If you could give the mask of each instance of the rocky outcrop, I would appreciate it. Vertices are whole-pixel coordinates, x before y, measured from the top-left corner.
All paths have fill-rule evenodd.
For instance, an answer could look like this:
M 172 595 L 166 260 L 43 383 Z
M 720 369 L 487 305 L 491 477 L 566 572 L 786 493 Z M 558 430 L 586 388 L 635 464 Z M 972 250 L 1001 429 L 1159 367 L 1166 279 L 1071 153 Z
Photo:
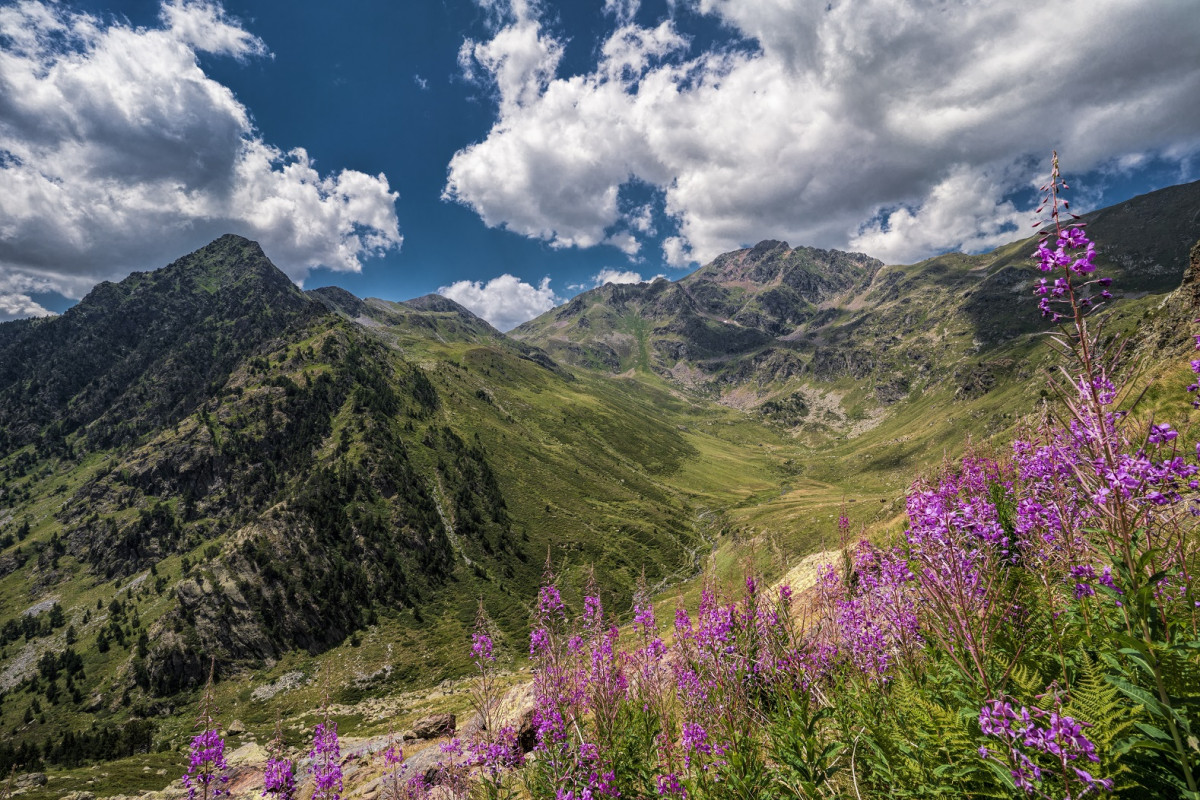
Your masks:
M 446 714 L 438 714 L 423 718 L 414 723 L 412 729 L 413 738 L 420 739 L 428 739 L 451 735 L 455 732 L 457 720 L 454 714 L 444 713 Z
M 1193 349 L 1194 341 L 1189 334 L 1200 333 L 1200 326 L 1194 322 L 1200 315 L 1200 240 L 1191 248 L 1189 263 L 1184 273 L 1181 285 L 1164 300 L 1158 311 L 1145 327 L 1142 336 L 1142 347 L 1150 352 L 1165 353 L 1177 353 Z

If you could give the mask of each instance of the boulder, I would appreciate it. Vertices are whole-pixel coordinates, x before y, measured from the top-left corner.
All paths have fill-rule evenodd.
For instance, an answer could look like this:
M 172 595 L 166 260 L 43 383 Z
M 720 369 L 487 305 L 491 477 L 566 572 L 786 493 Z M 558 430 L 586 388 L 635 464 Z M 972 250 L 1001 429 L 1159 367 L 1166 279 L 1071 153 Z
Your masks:
M 47 782 L 47 778 L 46 774 L 38 772 L 31 772 L 18 775 L 14 781 L 14 786 L 19 789 L 26 789 L 39 786 L 44 786 Z
M 456 715 L 447 713 L 434 715 L 420 719 L 413 726 L 412 731 L 415 738 L 420 739 L 429 739 L 454 734 L 456 727 Z

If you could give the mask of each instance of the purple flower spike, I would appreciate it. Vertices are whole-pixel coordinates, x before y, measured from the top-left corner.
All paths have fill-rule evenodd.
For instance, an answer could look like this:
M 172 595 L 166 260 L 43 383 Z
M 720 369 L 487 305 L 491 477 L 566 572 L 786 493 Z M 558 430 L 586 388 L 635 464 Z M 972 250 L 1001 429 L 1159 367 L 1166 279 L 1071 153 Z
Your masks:
M 289 759 L 281 758 L 269 758 L 264 771 L 264 787 L 263 798 L 270 797 L 276 800 L 293 800 L 296 793 L 296 784 L 292 763 Z
M 1044 794 L 1038 785 L 1044 778 L 1057 772 L 1061 775 L 1074 774 L 1087 791 L 1098 787 L 1111 788 L 1112 782 L 1106 779 L 1097 779 L 1074 763 L 1082 759 L 1093 762 L 1099 761 L 1095 746 L 1082 731 L 1091 725 L 1059 713 L 1057 707 L 1059 700 L 1055 697 L 1056 710 L 1047 711 L 1036 707 L 1025 707 L 1015 710 L 1010 703 L 1002 700 L 990 700 L 980 709 L 979 724 L 983 734 L 1000 740 L 1003 745 L 995 754 L 986 745 L 977 749 L 981 758 L 1008 765 L 1017 787 L 1030 794 L 1037 792 Z M 1050 755 L 1059 768 L 1043 774 L 1043 768 L 1034 758 L 1044 759 Z M 1068 797 L 1080 796 L 1071 792 Z
M 494 662 L 495 658 L 493 654 L 493 643 L 491 638 L 486 632 L 478 631 L 472 634 L 472 655 L 474 660 L 478 663 L 485 662 L 489 663 Z
M 181 781 L 188 792 L 189 800 L 214 800 L 228 795 L 228 767 L 224 755 L 225 743 L 216 727 L 215 716 L 217 712 L 213 696 L 213 666 L 210 664 L 210 672 L 201 701 L 200 710 L 196 725 L 202 732 L 192 738 L 189 748 L 189 766 Z
M 274 800 L 294 800 L 297 789 L 293 763 L 285 754 L 281 720 L 277 720 L 274 738 L 268 746 L 268 758 L 263 775 L 264 787 L 262 797 Z
M 315 784 L 312 800 L 339 800 L 343 789 L 342 772 L 340 764 L 340 747 L 336 722 L 330 722 L 327 717 L 325 722 L 318 723 L 314 731 L 313 745 L 309 755 L 313 763 L 313 776 Z
M 183 778 L 183 785 L 187 788 L 189 800 L 194 800 L 198 797 L 204 800 L 214 800 L 228 795 L 228 767 L 224 755 L 225 742 L 216 729 L 207 729 L 193 738 L 189 748 L 189 767 Z

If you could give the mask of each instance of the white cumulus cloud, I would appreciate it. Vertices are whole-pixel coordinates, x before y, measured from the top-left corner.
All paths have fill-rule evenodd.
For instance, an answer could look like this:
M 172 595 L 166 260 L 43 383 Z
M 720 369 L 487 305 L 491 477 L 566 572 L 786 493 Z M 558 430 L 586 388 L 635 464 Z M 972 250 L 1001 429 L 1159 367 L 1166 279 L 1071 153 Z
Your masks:
M 948 240 L 964 251 L 984 251 L 1029 234 L 1030 215 L 1027 210 L 1019 210 L 1010 202 L 997 200 L 1003 193 L 1003 185 L 984 172 L 967 168 L 960 165 L 930 190 L 920 206 L 915 209 L 900 207 L 887 214 L 886 221 L 874 220 L 850 240 L 849 246 L 854 250 L 866 252 L 888 263 L 894 264 L 915 262 L 943 248 Z
M 158 27 L 136 28 L 38 0 L 24 0 L 0 9 L 0 278 L 41 281 L 42 288 L 78 298 L 98 280 L 120 278 L 132 269 L 158 266 L 223 233 L 236 232 L 258 240 L 276 263 L 298 282 L 315 266 L 359 272 L 362 260 L 401 245 L 393 193 L 385 176 L 345 170 L 320 174 L 303 149 L 282 150 L 260 139 L 247 110 L 228 88 L 207 76 L 198 64 L 198 53 L 245 59 L 268 56 L 267 46 L 213 2 L 170 0 L 161 6 Z
M 614 16 L 620 25 L 625 25 L 629 24 L 637 13 L 640 7 L 640 0 L 604 0 L 604 12 Z
M 48 310 L 35 301 L 28 295 L 16 293 L 8 293 L 0 291 L 0 322 L 8 321 L 19 318 L 53 316 L 54 312 Z
M 641 283 L 654 280 L 654 278 L 646 278 L 636 271 L 628 270 L 620 270 L 612 268 L 607 268 L 602 270 L 593 277 L 594 286 L 600 286 L 611 283 L 614 284 L 630 284 Z M 660 275 L 656 277 L 664 277 Z
M 502 331 L 506 331 L 549 310 L 562 301 L 550 287 L 550 277 L 543 278 L 538 286 L 531 285 L 510 274 L 503 274 L 486 282 L 463 280 L 439 288 L 437 293 L 461 304 Z
M 497 94 L 497 120 L 486 137 L 454 154 L 443 195 L 473 209 L 486 223 L 565 247 L 615 243 L 636 254 L 625 235 L 638 237 L 645 217 L 618 204 L 620 188 L 636 181 L 662 192 L 664 211 L 679 228 L 662 243 L 664 261 L 677 266 L 769 237 L 825 247 L 861 247 L 887 259 L 911 260 L 946 249 L 987 247 L 1006 238 L 1019 211 L 1004 198 L 1037 182 L 1054 147 L 1070 173 L 1109 168 L 1139 157 L 1159 157 L 1185 164 L 1200 151 L 1200 17 L 1192 0 L 1053 0 L 1033 6 L 1019 0 L 951 4 L 932 0 L 690 0 L 691 9 L 714 18 L 755 46 L 698 51 L 670 20 L 649 28 L 632 23 L 636 3 L 606 2 L 614 27 L 590 68 L 579 74 L 558 74 L 560 43 L 541 27 L 535 5 L 501 17 L 489 42 L 471 42 L 464 59 L 476 79 L 490 79 Z

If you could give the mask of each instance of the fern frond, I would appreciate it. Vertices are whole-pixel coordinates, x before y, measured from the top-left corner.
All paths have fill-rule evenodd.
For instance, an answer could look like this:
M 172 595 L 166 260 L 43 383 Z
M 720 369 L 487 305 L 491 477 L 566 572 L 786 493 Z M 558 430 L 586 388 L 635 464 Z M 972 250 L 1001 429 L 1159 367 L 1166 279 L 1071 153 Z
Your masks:
M 1090 725 L 1084 733 L 1093 742 L 1100 760 L 1098 767 L 1093 772 L 1097 777 L 1113 779 L 1117 791 L 1129 786 L 1130 768 L 1121 758 L 1127 747 L 1127 739 L 1136 732 L 1135 724 L 1142 720 L 1142 707 L 1134 704 L 1113 685 L 1104 678 L 1104 665 L 1082 646 L 1073 653 L 1078 670 L 1073 682 L 1069 699 L 1064 708 L 1064 713 Z

